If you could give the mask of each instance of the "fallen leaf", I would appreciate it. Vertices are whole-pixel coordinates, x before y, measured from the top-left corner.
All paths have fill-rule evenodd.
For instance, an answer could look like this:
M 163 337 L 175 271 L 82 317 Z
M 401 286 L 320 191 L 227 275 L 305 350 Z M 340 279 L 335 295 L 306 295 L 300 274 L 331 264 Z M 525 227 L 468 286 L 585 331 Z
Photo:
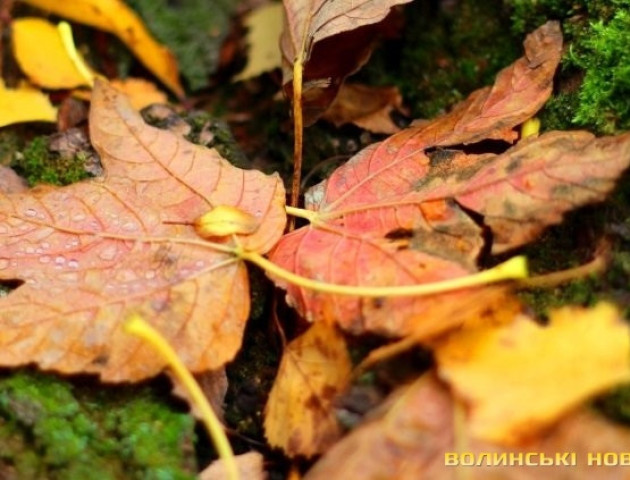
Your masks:
M 310 327 L 308 331 L 290 343 L 283 354 L 277 377 L 271 390 L 265 411 L 264 429 L 270 446 L 282 448 L 289 457 L 300 455 L 308 457 L 324 452 L 341 436 L 341 428 L 334 414 L 333 401 L 338 393 L 345 388 L 350 378 L 351 365 L 344 338 L 333 326 L 320 322 Z
M 630 134 L 614 137 L 595 138 L 587 132 L 550 132 L 537 138 L 529 138 L 501 154 L 469 154 L 464 151 L 430 147 L 476 142 L 484 138 L 513 140 L 512 127 L 532 116 L 550 94 L 553 72 L 560 58 L 560 36 L 558 23 L 550 22 L 529 36 L 526 42 L 526 56 L 500 73 L 494 86 L 475 92 L 450 113 L 427 124 L 406 129 L 382 142 L 369 146 L 336 170 L 327 180 L 311 188 L 306 194 L 306 208 L 314 212 L 310 224 L 285 235 L 270 254 L 272 262 L 299 275 L 334 284 L 373 286 L 407 285 L 440 281 L 465 275 L 477 269 L 476 260 L 484 244 L 481 228 L 467 211 L 478 211 L 496 236 L 491 247 L 495 253 L 515 247 L 533 239 L 545 226 L 561 221 L 564 212 L 583 204 L 600 200 L 613 188 L 615 178 L 630 164 Z M 475 290 L 469 290 L 429 297 L 363 299 L 356 297 L 319 294 L 272 277 L 277 285 L 287 290 L 287 299 L 306 319 L 335 321 L 355 334 L 367 331 L 396 336 L 404 336 L 422 327 L 421 322 L 431 322 L 429 310 L 439 303 L 461 301 L 464 295 L 475 295 Z
M 374 87 L 358 84 L 343 84 L 340 88 L 338 95 L 324 114 L 322 118 L 339 127 L 344 124 L 351 123 L 374 133 L 391 134 L 398 132 L 400 128 L 393 121 L 391 117 L 392 112 L 402 107 L 402 97 L 397 87 Z
M 194 376 L 198 384 L 216 416 L 220 421 L 224 421 L 224 402 L 227 391 L 229 385 L 225 367 L 215 370 L 203 372 Z M 200 421 L 204 421 L 203 414 L 194 400 L 190 397 L 189 392 L 182 384 L 170 369 L 167 373 L 173 385 L 172 394 L 186 401 L 191 409 L 191 414 Z
M 63 44 L 57 27 L 44 19 L 28 17 L 15 19 L 11 24 L 13 53 L 22 71 L 26 74 L 30 81 L 45 88 L 54 89 L 65 89 L 88 85 L 87 79 L 79 72 Z
M 126 95 L 134 109 L 140 110 L 154 104 L 168 104 L 168 97 L 163 91 L 159 90 L 155 84 L 144 79 L 132 77 L 124 79 L 115 79 L 110 81 L 110 85 Z M 72 97 L 87 101 L 91 100 L 91 92 L 84 90 L 75 90 Z
M 146 80 L 138 78 L 127 78 L 122 80 L 116 79 L 111 81 L 111 85 L 126 95 L 129 99 L 131 104 L 136 110 L 140 110 L 152 104 L 161 104 L 168 103 L 168 99 L 166 94 L 157 88 L 155 84 Z
M 233 357 L 239 348 L 249 309 L 248 279 L 244 265 L 229 253 L 224 253 L 199 237 L 190 223 L 219 204 L 236 207 L 261 220 L 255 233 L 235 236 L 244 247 L 262 253 L 273 247 L 285 227 L 284 191 L 279 177 L 234 168 L 215 151 L 193 145 L 175 134 L 147 126 L 122 94 L 103 82 L 96 82 L 90 114 L 90 137 L 105 169 L 105 176 L 60 188 L 41 187 L 22 194 L 0 195 L 0 279 L 19 279 L 25 283 L 0 300 L 0 365 L 13 366 L 35 362 L 43 369 L 54 369 L 63 372 L 94 372 L 107 381 L 137 380 L 157 374 L 165 362 L 140 340 L 123 332 L 122 324 L 132 312 L 141 315 L 172 344 L 187 367 L 194 372 L 218 369 Z
M 236 455 L 235 460 L 237 464 L 240 478 L 248 480 L 264 480 L 268 477 L 264 470 L 263 462 L 264 458 L 260 453 L 254 451 L 243 454 Z M 220 459 L 213 462 L 199 474 L 198 480 L 222 480 L 229 477 L 223 460 Z
M 550 326 L 541 326 L 527 316 L 518 316 L 512 324 L 496 327 L 469 329 L 450 335 L 444 344 L 435 350 L 440 377 L 450 383 L 456 392 L 470 407 L 469 427 L 471 436 L 496 443 L 513 444 L 536 433 L 566 412 L 593 396 L 622 382 L 630 380 L 630 329 L 616 308 L 609 304 L 602 303 L 591 309 L 568 307 L 550 312 Z
M 280 41 L 283 69 L 283 83 L 288 94 L 292 98 L 293 62 L 303 62 L 303 97 L 304 125 L 313 124 L 333 100 L 343 79 L 360 68 L 367 60 L 371 51 L 373 42 L 380 30 L 379 23 L 383 21 L 394 6 L 410 2 L 412 0 L 386 0 L 377 2 L 363 0 L 348 2 L 342 2 L 331 0 L 284 0 L 285 16 L 284 26 Z
M 57 115 L 57 109 L 53 107 L 46 95 L 38 90 L 26 84 L 21 84 L 17 89 L 9 89 L 5 87 L 4 83 L 0 78 L 0 127 L 16 123 L 41 121 L 44 122 L 55 122 Z
M 579 409 L 561 419 L 545 434 L 519 447 L 508 448 L 462 436 L 458 425 L 454 421 L 454 405 L 447 389 L 431 375 L 426 375 L 410 385 L 400 387 L 362 424 L 330 449 L 304 476 L 304 480 L 330 480 L 354 478 L 361 471 L 361 478 L 367 480 L 399 480 L 438 479 L 443 480 L 474 479 L 536 480 L 542 478 L 561 478 L 569 480 L 606 479 L 627 479 L 627 470 L 621 466 L 588 465 L 588 455 L 611 452 L 627 452 L 630 448 L 630 429 L 611 423 L 589 409 Z M 446 464 L 446 454 L 470 454 L 474 460 L 505 456 L 505 463 L 487 464 L 485 460 L 475 466 L 450 466 Z M 575 453 L 576 466 L 558 464 L 547 466 L 536 464 L 542 457 L 554 459 L 562 455 Z M 510 454 L 514 458 L 521 458 L 521 463 L 509 464 Z M 534 465 L 524 465 L 528 452 Z
M 165 47 L 157 42 L 146 28 L 136 13 L 121 0 L 67 0 L 60 2 L 53 0 L 22 0 L 27 3 L 65 18 L 106 31 L 115 35 L 126 45 L 143 64 L 173 92 L 180 97 L 184 97 L 184 92 L 179 80 L 177 62 L 173 54 Z
M 249 48 L 247 63 L 243 71 L 234 77 L 234 81 L 246 80 L 276 68 L 280 68 L 282 64 L 281 55 L 279 51 L 279 41 L 283 25 L 283 7 L 281 3 L 271 3 L 257 8 L 246 16 L 243 21 L 244 25 L 248 30 L 246 37 Z
M 27 190 L 28 188 L 26 180 L 17 175 L 14 170 L 9 167 L 0 164 L 0 192 L 5 193 L 17 193 L 22 192 Z

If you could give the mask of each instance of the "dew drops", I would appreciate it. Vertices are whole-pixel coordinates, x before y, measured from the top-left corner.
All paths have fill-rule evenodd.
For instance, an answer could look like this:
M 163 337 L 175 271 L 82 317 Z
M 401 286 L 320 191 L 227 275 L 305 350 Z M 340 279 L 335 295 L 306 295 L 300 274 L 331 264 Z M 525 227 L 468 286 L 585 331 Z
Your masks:
M 145 278 L 149 280 L 155 278 L 156 274 L 157 273 L 153 270 L 147 270 L 144 275 Z
M 81 213 L 77 213 L 72 216 L 72 221 L 78 222 L 84 220 L 85 218 L 85 214 Z
M 195 266 L 198 268 L 203 268 L 205 266 L 205 262 L 202 260 L 198 260 L 195 262 Z
M 133 231 L 137 230 L 138 227 L 136 223 L 134 222 L 127 222 L 122 225 L 122 229 L 126 231 Z
M 116 257 L 117 253 L 117 248 L 115 245 L 111 245 L 106 247 L 101 251 L 100 251 L 98 255 L 101 260 L 108 261 L 112 260 Z
M 0 258 L 0 270 L 8 268 L 10 264 L 9 260 L 5 258 Z
M 46 242 L 42 242 L 40 245 L 41 249 L 47 250 L 46 249 L 50 248 L 50 243 Z
M 67 266 L 71 268 L 78 268 L 79 264 L 79 262 L 75 259 L 71 259 L 67 261 Z
M 24 210 L 24 215 L 27 217 L 34 217 L 37 215 L 37 211 L 35 209 L 31 208 Z
M 163 311 L 167 309 L 169 305 L 169 301 L 168 300 L 164 298 L 159 298 L 161 299 L 155 299 L 151 300 L 150 304 L 153 310 L 157 313 L 163 312 Z
M 78 238 L 74 237 L 68 241 L 65 245 L 66 250 L 67 249 L 71 249 L 74 248 L 78 246 L 80 242 L 79 242 Z
M 118 282 L 125 283 L 134 281 L 138 278 L 136 274 L 133 270 L 129 269 L 124 269 L 119 271 L 116 275 L 116 279 Z
M 61 256 L 57 256 L 56 258 L 55 256 L 54 262 L 55 264 L 60 266 L 65 264 L 66 262 L 66 261 L 65 257 Z
M 35 248 L 31 246 L 26 246 L 24 250 L 26 254 L 31 254 L 35 253 Z
M 59 280 L 69 283 L 76 283 L 79 279 L 79 274 L 76 272 L 66 272 L 58 275 Z
M 43 255 L 39 257 L 39 262 L 43 264 L 46 264 L 50 262 L 51 258 L 51 257 L 47 255 Z

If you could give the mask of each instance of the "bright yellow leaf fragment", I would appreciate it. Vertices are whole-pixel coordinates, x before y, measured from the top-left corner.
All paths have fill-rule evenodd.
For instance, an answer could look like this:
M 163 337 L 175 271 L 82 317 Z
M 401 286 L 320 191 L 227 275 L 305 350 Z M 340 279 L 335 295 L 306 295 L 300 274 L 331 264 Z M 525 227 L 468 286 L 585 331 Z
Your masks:
M 57 117 L 57 109 L 53 107 L 48 98 L 44 93 L 27 85 L 23 85 L 16 89 L 6 89 L 3 82 L 0 79 L 0 127 L 16 123 L 40 121 L 45 122 L 55 122 Z
M 289 457 L 301 455 L 308 457 L 324 452 L 341 436 L 341 430 L 333 410 L 333 403 L 337 394 L 346 387 L 350 374 L 351 365 L 344 338 L 334 327 L 323 322 L 316 322 L 307 332 L 291 342 L 283 354 L 277 377 L 271 390 L 265 412 L 264 429 L 270 446 L 282 448 Z
M 248 28 L 247 41 L 249 46 L 248 61 L 244 70 L 235 77 L 235 81 L 248 79 L 282 66 L 282 59 L 279 46 L 279 40 L 283 28 L 284 8 L 282 3 L 272 3 L 260 7 L 253 11 L 245 17 L 244 24 Z
M 185 94 L 179 80 L 177 62 L 173 54 L 164 46 L 157 42 L 146 28 L 138 15 L 121 0 L 22 0 L 27 3 L 68 19 L 109 32 L 119 37 L 144 65 L 170 89 L 181 98 Z
M 27 17 L 14 20 L 12 24 L 12 40 L 14 55 L 24 73 L 28 76 L 30 81 L 45 88 L 54 89 L 67 89 L 90 84 L 77 68 L 64 46 L 57 26 L 43 19 Z
M 510 444 L 531 436 L 589 398 L 610 388 L 619 383 L 630 380 L 630 330 L 615 307 L 605 302 L 591 309 L 568 307 L 551 312 L 549 326 L 541 326 L 525 316 L 519 316 L 512 324 L 494 328 L 482 328 L 464 331 L 454 335 L 436 350 L 436 354 L 440 376 L 451 384 L 458 396 L 464 399 L 470 408 L 469 429 L 473 437 L 497 443 Z

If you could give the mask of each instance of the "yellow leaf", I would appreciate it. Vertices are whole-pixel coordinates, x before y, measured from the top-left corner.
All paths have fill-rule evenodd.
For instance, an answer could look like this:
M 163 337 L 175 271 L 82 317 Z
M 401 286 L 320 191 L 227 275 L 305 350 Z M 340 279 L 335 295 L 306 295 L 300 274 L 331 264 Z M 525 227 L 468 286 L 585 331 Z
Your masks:
M 114 79 L 109 83 L 118 90 L 126 94 L 135 110 L 140 110 L 152 104 L 159 103 L 168 103 L 168 99 L 165 93 L 157 88 L 155 84 L 143 79 L 130 77 L 125 79 Z
M 58 15 L 111 33 L 119 37 L 144 65 L 151 71 L 170 89 L 181 98 L 184 94 L 183 89 L 179 81 L 177 62 L 173 54 L 164 46 L 157 42 L 146 28 L 137 14 L 121 0 L 22 0 L 27 3 Z
M 53 107 L 48 98 L 44 93 L 27 85 L 23 85 L 16 89 L 6 89 L 1 79 L 0 81 L 0 127 L 16 123 L 37 121 L 48 122 L 55 122 L 57 115 L 57 109 Z
M 13 53 L 20 67 L 32 82 L 45 88 L 56 89 L 72 88 L 89 84 L 84 76 L 76 68 L 63 44 L 57 27 L 44 19 L 27 17 L 14 20 L 12 24 L 12 33 Z
M 561 416 L 587 399 L 621 382 L 630 380 L 630 330 L 615 307 L 605 302 L 591 309 L 568 307 L 551 312 L 549 326 L 541 326 L 525 316 L 519 316 L 512 324 L 493 328 L 481 328 L 463 331 L 450 337 L 436 352 L 440 376 L 449 382 L 457 394 L 469 404 L 470 410 L 469 426 L 471 435 L 477 438 L 498 443 L 513 444 L 548 426 Z
M 283 355 L 277 376 L 266 407 L 264 424 L 266 436 L 271 446 L 282 448 L 290 457 L 302 455 L 309 457 L 327 450 L 341 435 L 341 430 L 332 409 L 335 396 L 346 386 L 349 379 L 351 366 L 344 338 L 334 327 L 323 322 L 317 322 L 304 334 L 296 339 L 288 345 Z
M 282 60 L 279 45 L 279 40 L 283 27 L 283 3 L 272 3 L 260 7 L 253 11 L 244 18 L 244 25 L 248 28 L 247 41 L 249 46 L 248 61 L 244 70 L 234 77 L 235 81 L 248 79 L 282 66 Z

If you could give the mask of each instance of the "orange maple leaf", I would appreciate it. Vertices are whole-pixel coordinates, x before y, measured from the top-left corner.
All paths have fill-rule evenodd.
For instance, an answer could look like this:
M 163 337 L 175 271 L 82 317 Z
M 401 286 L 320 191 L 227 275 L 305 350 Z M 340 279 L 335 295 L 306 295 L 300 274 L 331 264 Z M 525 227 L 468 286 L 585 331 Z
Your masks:
M 448 114 L 405 130 L 365 149 L 305 194 L 309 225 L 284 236 L 269 257 L 276 264 L 299 275 L 335 284 L 370 286 L 407 285 L 433 282 L 465 275 L 477 269 L 476 260 L 485 244 L 483 228 L 495 235 L 488 249 L 497 254 L 531 241 L 546 226 L 561 221 L 563 213 L 574 207 L 602 199 L 613 188 L 616 177 L 630 164 L 630 134 L 597 139 L 588 132 L 550 132 L 538 138 L 529 137 L 501 154 L 473 154 L 460 149 L 435 148 L 473 143 L 486 139 L 514 141 L 518 134 L 512 129 L 532 116 L 551 94 L 553 75 L 560 59 L 562 39 L 558 22 L 549 22 L 528 36 L 525 42 L 525 56 L 499 73 L 494 85 L 474 92 Z M 404 337 L 431 319 L 429 313 L 436 303 L 456 302 L 475 291 L 468 290 L 439 296 L 367 299 L 315 293 L 272 276 L 277 284 L 288 291 L 288 301 L 310 320 L 333 320 L 354 333 L 369 331 Z M 470 211 L 479 213 L 474 219 Z
M 249 309 L 248 282 L 245 265 L 220 244 L 235 241 L 246 248 L 263 254 L 277 242 L 285 225 L 284 190 L 279 177 L 234 168 L 216 152 L 187 142 L 173 133 L 147 126 L 122 94 L 104 82 L 98 82 L 94 90 L 90 118 L 90 136 L 104 166 L 105 176 L 60 188 L 43 186 L 24 193 L 0 194 L 0 279 L 22 280 L 23 284 L 0 301 L 0 365 L 12 366 L 35 362 L 42 368 L 68 372 L 94 372 L 107 381 L 137 380 L 157 374 L 165 363 L 139 340 L 124 333 L 122 323 L 132 312 L 142 315 L 173 345 L 188 368 L 196 372 L 219 368 L 233 357 L 239 348 Z M 201 239 L 191 224 L 199 217 L 216 206 L 236 207 L 260 222 L 254 232 L 208 242 Z

